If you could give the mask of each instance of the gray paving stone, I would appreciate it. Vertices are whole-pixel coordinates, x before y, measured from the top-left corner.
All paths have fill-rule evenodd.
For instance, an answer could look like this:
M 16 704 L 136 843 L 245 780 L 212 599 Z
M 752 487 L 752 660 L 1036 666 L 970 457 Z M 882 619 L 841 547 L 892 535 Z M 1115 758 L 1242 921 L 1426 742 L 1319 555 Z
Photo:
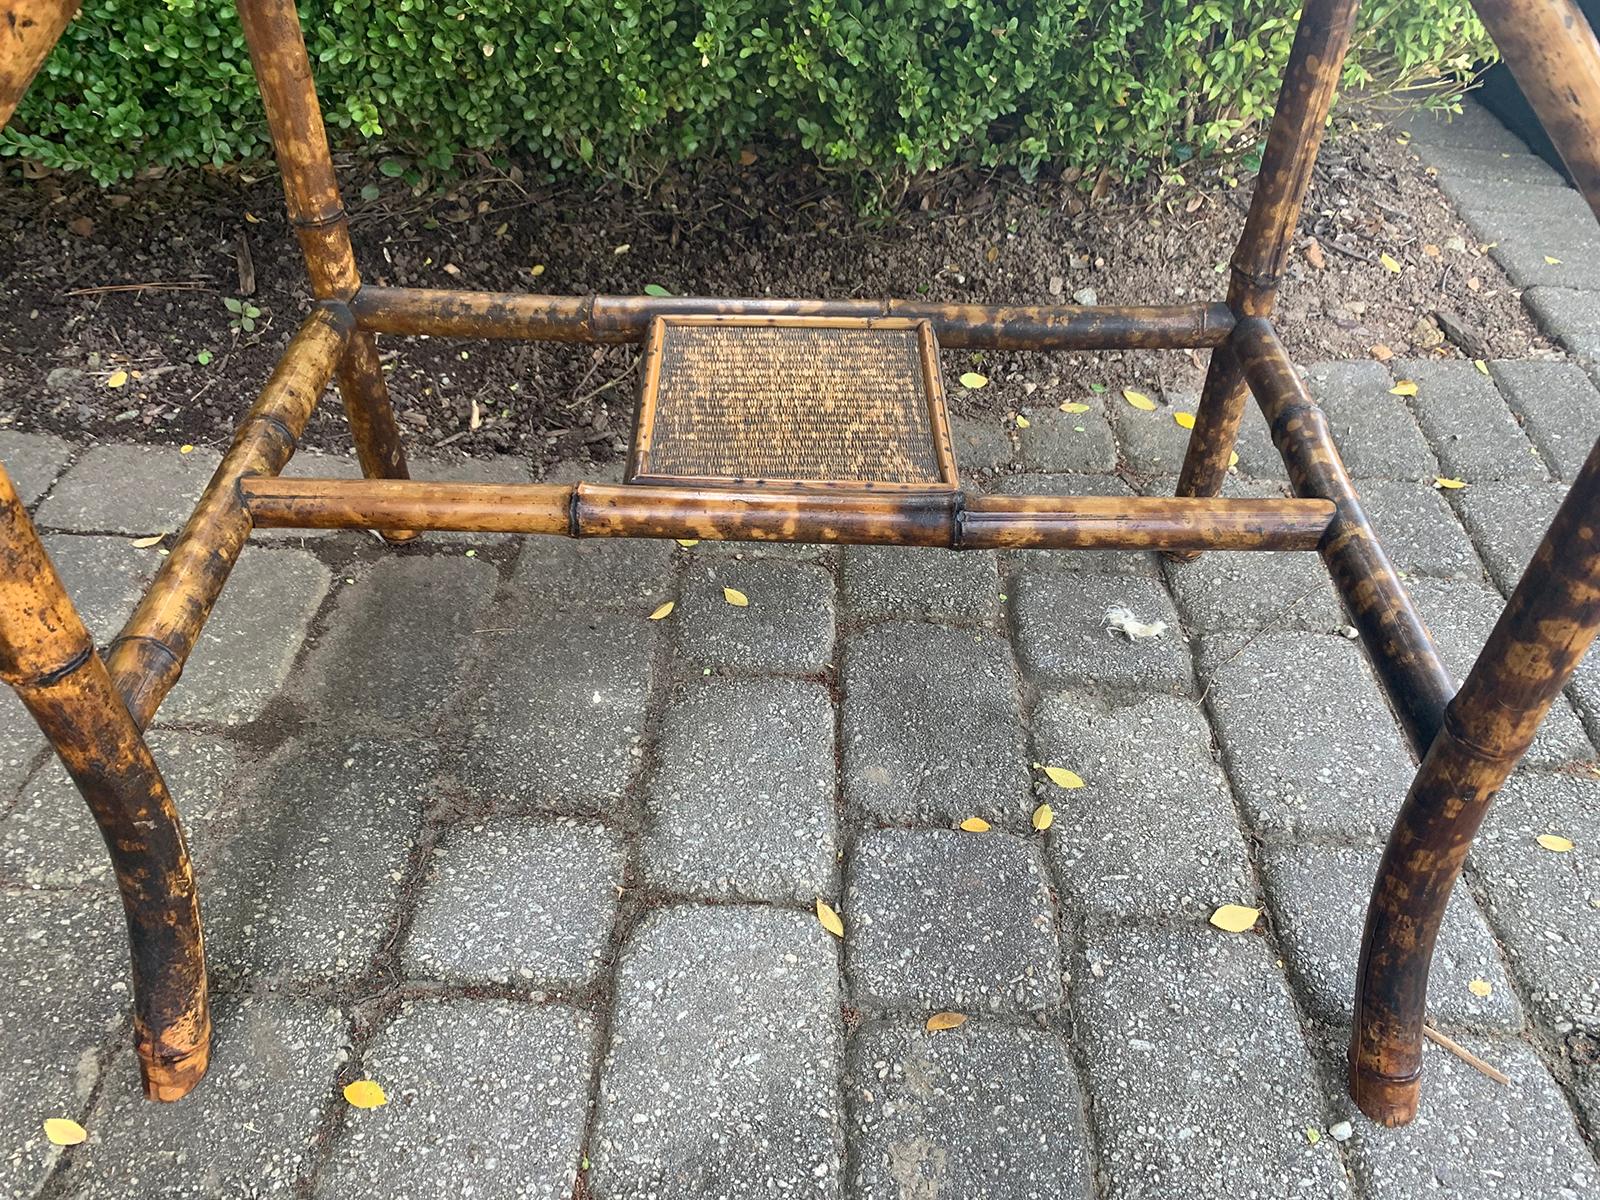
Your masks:
M 42 497 L 65 468 L 75 450 L 71 444 L 51 435 L 26 433 L 0 428 L 0 463 L 10 478 L 24 506 L 32 506 Z
M 1327 834 L 1370 837 L 1386 836 L 1414 774 L 1413 760 L 1382 699 L 1378 685 L 1356 644 L 1339 636 L 1266 631 L 1242 646 L 1240 635 L 1208 637 L 1201 646 L 1201 670 L 1229 773 L 1249 825 L 1260 833 L 1274 837 Z
M 615 918 L 627 851 L 619 835 L 603 826 L 514 817 L 493 817 L 472 824 L 453 826 L 442 835 L 418 895 L 415 912 L 403 956 L 407 975 L 465 983 L 531 984 L 552 989 L 577 990 L 593 984 L 601 965 Z
M 1580 361 L 1592 364 L 1600 355 L 1600 292 L 1582 291 L 1558 288 L 1536 287 L 1524 291 L 1523 301 L 1542 329 L 1557 340 Z
M 320 607 L 332 579 L 327 567 L 310 554 L 297 549 L 266 550 L 257 548 L 244 554 L 237 564 L 178 681 L 158 715 L 163 721 L 232 724 L 253 720 L 286 682 L 309 626 Z M 401 626 L 384 630 L 391 639 L 411 641 Z
M 1600 856 L 1596 842 L 1600 824 L 1600 781 L 1592 776 L 1520 773 L 1513 777 L 1495 800 L 1470 854 L 1469 872 L 1531 1007 L 1540 1020 L 1561 1035 L 1575 1029 L 1594 1034 L 1600 1031 Z M 1564 835 L 1576 844 L 1570 853 L 1553 853 L 1536 844 L 1542 834 Z
M 1485 150 L 1429 144 L 1419 140 L 1412 148 L 1424 165 L 1435 169 L 1441 177 L 1455 177 L 1465 181 L 1481 180 L 1563 188 L 1567 187 L 1564 178 L 1537 156 L 1524 150 L 1520 153 L 1509 150 Z M 1537 200 L 1530 199 L 1530 206 L 1536 206 Z
M 132 539 L 111 536 L 46 534 L 41 539 L 76 609 L 98 644 L 104 648 L 117 635 L 137 605 L 163 560 L 154 548 L 139 549 L 131 546 Z
M 1580 235 L 1559 238 L 1528 233 L 1500 237 L 1491 247 L 1489 254 L 1499 264 L 1515 288 L 1546 286 L 1580 289 L 1600 289 L 1600 265 L 1595 260 L 1600 251 L 1600 239 L 1591 219 L 1590 227 Z
M 827 570 L 812 563 L 728 560 L 691 562 L 685 581 L 682 600 L 673 619 L 681 651 L 688 662 L 700 667 L 753 672 L 800 674 L 819 672 L 832 663 L 834 648 L 834 578 Z M 725 587 L 744 593 L 748 602 L 743 608 L 727 602 Z
M 1350 1195 L 1336 1144 L 1328 1137 L 1310 1145 L 1305 1128 L 1325 1128 L 1325 1105 L 1288 991 L 1264 939 L 1224 934 L 1206 925 L 1159 927 L 1091 923 L 1087 936 L 1088 970 L 1080 985 L 1077 1025 L 1087 1067 L 1101 1174 L 1109 1198 L 1203 1196 L 1329 1198 Z
M 1058 1033 L 971 1020 L 956 1030 L 930 1033 L 919 1024 L 872 1023 L 858 1033 L 850 1046 L 847 1086 L 852 1112 L 852 1195 L 883 1200 L 978 1196 L 993 1200 L 1087 1200 L 1093 1194 L 1080 1095 L 1069 1049 Z
M 1528 434 L 1558 478 L 1570 480 L 1578 473 L 1600 434 L 1600 394 L 1582 369 L 1570 363 L 1553 361 L 1496 361 L 1489 364 L 1494 378 L 1512 411 L 1521 419 Z
M 1120 916 L 1161 916 L 1177 912 L 1207 915 L 1218 905 L 1251 894 L 1250 871 L 1231 793 L 1212 752 L 1210 730 L 1201 709 L 1190 700 L 1149 695 L 1116 704 L 1085 691 L 1046 696 L 1033 716 L 1034 746 L 1044 762 L 1073 770 L 1085 781 L 1082 789 L 1044 788 L 1056 818 L 1046 837 L 1052 862 L 1066 890 L 1074 895 L 1073 907 Z
M 1444 661 L 1459 683 L 1465 678 L 1505 605 L 1503 597 L 1491 586 L 1478 580 L 1413 580 L 1408 590 Z M 1595 752 L 1581 722 L 1567 700 L 1559 697 L 1542 723 L 1525 760 L 1534 764 L 1554 764 L 1595 759 Z
M 391 932 L 403 873 L 420 829 L 422 808 L 435 793 L 436 751 L 414 739 L 386 741 L 352 736 L 290 742 L 276 757 L 251 806 L 201 878 L 209 962 L 213 975 L 321 980 L 350 977 L 363 972 Z
M 1509 482 L 1477 485 L 1462 489 L 1453 501 L 1494 582 L 1508 595 L 1525 568 L 1566 493 L 1565 485 L 1555 483 Z
M 1351 1018 L 1363 924 L 1381 852 L 1378 848 L 1351 848 L 1314 845 L 1264 847 L 1260 860 L 1265 887 L 1286 965 L 1308 1012 L 1318 1020 L 1347 1028 Z M 1452 895 L 1435 949 L 1428 985 L 1429 1013 L 1442 1027 L 1516 1033 L 1522 1026 L 1522 1012 L 1483 917 L 1463 883 Z M 1491 986 L 1490 996 L 1480 999 L 1468 987 L 1476 979 Z
M 970 418 L 952 413 L 949 419 L 951 438 L 959 475 L 963 477 L 989 475 L 1011 467 L 1016 454 L 1008 430 L 996 417 Z
M 590 1155 L 592 1192 L 600 1200 L 725 1196 L 746 1198 L 839 1197 L 843 1167 L 843 1118 L 838 1083 L 841 1061 L 837 951 L 812 914 L 772 908 L 682 906 L 650 913 L 631 934 L 619 968 L 613 1037 L 603 1070 Z
M 0 687 L 0 815 L 7 811 L 45 747 L 45 741 L 32 718 L 10 687 Z
M 180 530 L 221 459 L 219 453 L 202 447 L 183 455 L 177 447 L 106 444 L 88 448 L 58 481 L 37 512 L 37 521 L 43 528 L 147 536 Z
M 86 1123 L 90 1139 L 71 1154 L 62 1194 L 85 1200 L 124 1200 L 128 1197 L 266 1196 L 291 1194 L 309 1174 L 318 1127 L 339 1065 L 349 1050 L 345 1016 L 322 1000 L 279 997 L 223 997 L 213 1002 L 214 1036 L 210 1068 L 202 1084 L 181 1103 L 157 1104 L 143 1099 L 130 1050 L 121 1051 L 106 1070 L 107 1085 Z
M 1057 688 L 1084 685 L 1189 694 L 1194 687 L 1189 648 L 1170 597 L 1159 582 L 1131 577 L 1064 573 L 1027 570 L 1018 577 L 1012 599 L 1012 618 L 1018 652 L 1024 669 L 1039 686 Z M 1107 612 L 1118 607 L 1128 608 L 1144 623 L 1165 622 L 1168 629 L 1160 637 L 1134 642 L 1106 627 Z
M 363 1196 L 469 1196 L 479 1200 L 567 1200 L 580 1172 L 588 1080 L 596 1053 L 594 1026 L 586 1015 L 561 1007 L 464 1000 L 449 1002 L 424 1000 L 408 1003 L 374 1041 L 363 1059 L 363 1073 L 384 1085 L 390 1103 L 374 1110 L 346 1110 L 344 1131 L 318 1181 L 316 1196 L 332 1198 Z
M 1009 567 L 1027 567 L 1160 577 L 1157 556 L 1152 553 L 1096 550 L 1028 550 L 1004 553 L 1002 563 Z M 1135 492 L 1117 476 L 1066 474 L 1029 474 L 1004 477 L 996 481 L 995 494 L 1026 496 L 1132 496 Z
M 1066 413 L 1053 406 L 1024 407 L 1030 425 L 1018 432 L 1021 449 L 1020 458 L 1027 471 L 1103 473 L 1113 471 L 1117 464 L 1117 447 L 1101 399 L 1088 400 L 1090 410 L 1079 413 Z
M 675 594 L 671 541 L 623 539 L 571 539 L 556 537 L 530 537 L 523 542 L 510 585 L 528 597 L 562 609 L 620 608 L 646 615 Z
M 1389 393 L 1395 382 L 1383 366 L 1373 361 L 1318 362 L 1305 369 L 1307 386 L 1324 412 L 1342 458 L 1352 478 L 1431 479 L 1438 471 L 1436 460 L 1410 410 L 1401 399 Z
M 818 684 L 792 680 L 712 681 L 692 686 L 666 713 L 657 749 L 658 766 L 644 789 L 648 821 L 642 852 L 644 875 L 653 888 L 704 897 L 807 902 L 820 894 L 834 894 L 837 861 L 835 715 L 828 692 Z
M 1573 1124 L 1565 1099 L 1534 1051 L 1521 1042 L 1463 1037 L 1463 1045 L 1512 1077 L 1510 1087 L 1502 1086 L 1437 1046 L 1425 1042 L 1420 1108 L 1416 1120 L 1401 1129 L 1387 1129 L 1370 1122 L 1340 1094 L 1341 1118 L 1350 1121 L 1354 1131 L 1346 1146 L 1349 1162 L 1366 1195 L 1376 1197 L 1438 1196 L 1458 1200 L 1579 1200 L 1600 1191 L 1600 1173 Z
M 1439 489 L 1428 482 L 1365 480 L 1359 483 L 1359 497 L 1378 539 L 1391 562 L 1402 575 L 1481 580 L 1485 572 L 1470 538 Z
M 414 556 L 384 559 L 339 591 L 327 630 L 312 651 L 303 674 L 308 695 L 324 712 L 356 719 L 423 728 L 433 726 L 461 680 L 466 660 L 482 650 L 509 652 L 504 636 L 479 632 L 499 622 L 488 612 L 499 580 L 491 564 L 456 556 Z
M 1124 404 L 1116 410 L 1118 438 L 1124 460 L 1133 471 L 1147 475 L 1177 476 L 1181 468 L 1191 433 L 1176 423 L 1174 412 L 1195 412 L 1199 398 L 1190 394 L 1169 397 L 1171 404 L 1158 406 L 1153 412 L 1143 412 Z M 1239 470 L 1276 479 L 1284 476 L 1281 458 L 1271 444 L 1269 431 L 1259 409 L 1252 405 L 1246 408 L 1238 438 Z
M 1441 175 L 1440 187 L 1451 199 L 1456 208 L 1474 227 L 1487 215 L 1496 215 L 1514 220 L 1528 217 L 1528 185 L 1519 182 L 1467 181 Z M 1541 188 L 1539 198 L 1539 217 L 1567 221 L 1580 219 L 1588 211 L 1582 197 L 1573 189 Z
M 1416 144 L 1515 154 L 1527 154 L 1527 146 L 1491 114 L 1470 98 L 1462 102 L 1461 113 L 1448 113 L 1419 109 L 1392 123 L 1396 129 L 1408 133 Z
M 469 707 L 470 731 L 460 774 L 480 801 L 501 812 L 546 811 L 577 814 L 615 811 L 639 768 L 659 630 L 666 622 L 653 622 L 635 611 L 556 612 L 532 600 L 522 607 L 514 603 L 495 620 L 508 629 L 494 636 L 482 690 Z
M 1415 381 L 1419 390 L 1410 405 L 1447 475 L 1474 483 L 1502 479 L 1539 481 L 1548 478 L 1546 468 L 1489 378 L 1480 373 L 1471 362 L 1456 360 L 1397 360 L 1390 364 L 1397 379 Z
M 909 619 L 995 624 L 999 614 L 999 581 L 996 555 L 991 551 L 958 551 L 896 546 L 849 546 L 841 556 L 842 599 L 846 616 L 861 620 L 901 617 Z
M 121 1026 L 130 1005 L 127 944 L 122 906 L 114 896 L 102 892 L 72 894 L 0 890 L 0 1041 L 7 1049 L 0 1079 L 0 1195 L 32 1197 L 63 1152 L 46 1141 L 42 1124 L 46 1118 L 65 1117 L 82 1121 L 100 1072 L 98 1054 Z M 137 1078 L 116 1084 L 137 1087 Z M 124 1060 L 120 1067 L 133 1072 L 133 1064 Z
M 1325 566 L 1315 551 L 1270 553 L 1243 551 L 1211 551 L 1190 562 L 1169 562 L 1164 565 L 1186 627 L 1199 633 L 1230 629 L 1301 628 L 1327 632 L 1342 622 L 1342 610 Z
M 1015 674 L 1007 641 L 996 634 L 916 624 L 887 623 L 853 634 L 844 654 L 842 728 L 846 794 L 858 815 L 881 822 L 954 824 L 971 815 L 1020 829 L 1029 812 L 1027 774 Z
M 858 840 L 847 870 L 842 912 L 846 928 L 847 969 L 854 996 L 863 1003 L 894 1009 L 1034 1012 L 1056 1008 L 1063 1000 L 1060 948 L 1055 925 L 1055 904 L 1038 840 L 993 831 L 976 833 L 942 830 L 877 830 Z
M 72 887 L 97 883 L 115 889 L 115 881 L 105 843 L 89 810 L 59 762 L 53 757 L 29 781 L 16 807 L 0 821 L 0 879 L 6 884 L 48 888 Z M 238 785 L 242 767 L 235 747 L 214 737 L 174 731 L 155 731 L 148 741 L 180 814 L 192 858 L 199 866 L 208 863 L 216 851 L 215 825 L 239 806 Z

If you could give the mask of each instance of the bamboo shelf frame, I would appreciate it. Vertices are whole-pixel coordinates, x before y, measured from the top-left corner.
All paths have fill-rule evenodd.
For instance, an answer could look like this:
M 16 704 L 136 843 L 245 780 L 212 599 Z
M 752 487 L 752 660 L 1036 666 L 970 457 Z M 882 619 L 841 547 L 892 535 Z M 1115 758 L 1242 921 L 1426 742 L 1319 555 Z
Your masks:
M 522 295 L 363 285 L 353 254 L 293 0 L 237 2 L 316 302 L 254 404 L 147 594 L 103 660 L 69 600 L 9 479 L 0 468 L 0 673 L 36 718 L 103 830 L 125 903 L 133 966 L 134 1041 L 147 1096 L 175 1101 L 200 1082 L 209 1060 L 208 990 L 196 887 L 176 810 L 141 733 L 176 680 L 253 527 L 369 528 L 398 543 L 435 529 L 596 537 L 704 538 L 909 545 L 958 549 L 1158 549 L 1181 561 L 1208 549 L 1319 551 L 1421 763 L 1380 863 L 1364 934 L 1349 1055 L 1351 1095 L 1375 1121 L 1405 1125 L 1418 1109 L 1427 975 L 1445 904 L 1487 808 L 1600 628 L 1600 445 L 1592 452 L 1459 692 L 1372 530 L 1324 419 L 1271 326 L 1271 312 L 1354 23 L 1357 0 L 1306 0 L 1224 302 L 1157 307 L 948 305 L 900 300 L 804 300 Z M 717 488 L 670 483 L 506 485 L 411 482 L 375 347 L 375 335 L 478 337 L 593 343 L 641 343 L 665 322 L 714 320 L 921 328 L 941 347 L 1071 352 L 1135 347 L 1211 349 L 1211 362 L 1175 497 L 1137 499 L 964 496 L 950 462 L 945 488 L 732 480 Z M 1600 45 L 1572 0 L 1473 0 L 1589 203 L 1600 215 Z M 76 0 L 9 0 L 0 31 L 0 128 L 76 10 Z M 280 478 L 317 401 L 331 381 L 339 388 L 365 478 L 353 481 Z M 1266 416 L 1296 497 L 1288 500 L 1219 499 L 1242 412 L 1252 395 Z

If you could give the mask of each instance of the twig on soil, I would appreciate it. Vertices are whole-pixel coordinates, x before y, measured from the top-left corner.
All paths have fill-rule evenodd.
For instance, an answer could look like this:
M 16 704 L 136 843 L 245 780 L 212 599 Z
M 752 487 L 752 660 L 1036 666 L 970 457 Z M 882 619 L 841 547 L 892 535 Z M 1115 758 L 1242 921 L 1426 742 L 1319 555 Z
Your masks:
M 1505 1074 L 1431 1026 L 1424 1025 L 1423 1032 L 1429 1039 L 1501 1085 L 1509 1086 L 1511 1079 Z
M 588 401 L 593 399 L 614 387 L 626 381 L 637 369 L 641 360 L 636 358 L 634 362 L 620 375 L 573 400 L 568 406 L 569 411 L 580 407 Z
M 97 286 L 68 290 L 64 294 L 69 297 L 101 294 L 158 290 L 203 291 L 215 292 L 219 290 L 202 281 L 192 280 L 190 281 L 155 281 L 127 284 Z
M 1323 245 L 1353 259 L 1375 266 L 1380 264 L 1376 257 L 1354 248 L 1335 238 L 1320 239 Z

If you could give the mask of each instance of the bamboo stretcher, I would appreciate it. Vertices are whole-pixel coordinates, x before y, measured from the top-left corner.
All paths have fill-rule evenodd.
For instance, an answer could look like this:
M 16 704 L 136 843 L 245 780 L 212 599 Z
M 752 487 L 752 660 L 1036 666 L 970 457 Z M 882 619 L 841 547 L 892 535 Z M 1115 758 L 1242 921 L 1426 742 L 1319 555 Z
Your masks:
M 293 0 L 237 2 L 283 177 L 286 201 L 316 298 L 135 613 L 102 659 L 68 598 L 8 477 L 0 469 L 0 676 L 16 690 L 65 764 L 104 834 L 125 904 L 132 956 L 135 1045 L 148 1097 L 175 1101 L 201 1081 L 211 1053 L 206 970 L 196 888 L 177 813 L 143 738 L 255 527 L 369 528 L 398 543 L 435 530 L 597 537 L 713 538 L 991 549 L 1057 548 L 1162 551 L 1180 562 L 1208 549 L 1319 551 L 1421 763 L 1378 869 L 1364 934 L 1349 1052 L 1350 1092 L 1373 1120 L 1401 1126 L 1417 1113 L 1428 967 L 1447 900 L 1487 808 L 1600 628 L 1600 446 L 1589 457 L 1459 692 L 1374 533 L 1330 433 L 1271 324 L 1272 309 L 1356 17 L 1356 0 L 1306 0 L 1224 302 L 1156 307 L 947 305 L 918 302 L 517 295 L 365 286 L 358 273 Z M 940 347 L 1046 351 L 1151 348 L 1211 349 L 1210 366 L 1175 496 L 1144 499 L 968 496 L 960 490 L 929 355 Z M 374 342 L 377 334 L 642 344 L 647 365 L 629 477 L 625 484 L 515 485 L 411 482 Z M 1600 214 L 1600 45 L 1572 0 L 1475 0 L 1476 7 L 1592 207 Z M 9 0 L 0 31 L 0 128 L 76 10 L 75 0 Z M 365 478 L 351 481 L 279 477 L 328 383 L 340 391 Z M 1292 481 L 1293 499 L 1219 499 L 1244 406 L 1255 397 Z M 783 463 L 838 464 L 836 475 L 745 475 L 716 460 L 758 414 L 776 427 L 758 451 Z M 805 386 L 763 367 L 786 354 Z

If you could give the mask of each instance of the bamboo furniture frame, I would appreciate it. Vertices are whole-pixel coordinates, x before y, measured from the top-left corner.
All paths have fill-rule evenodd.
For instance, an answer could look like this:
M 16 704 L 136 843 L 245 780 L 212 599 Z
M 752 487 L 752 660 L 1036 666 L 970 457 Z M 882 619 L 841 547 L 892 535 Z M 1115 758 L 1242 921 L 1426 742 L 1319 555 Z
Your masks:
M 141 734 L 177 676 L 253 527 L 374 528 L 396 543 L 430 530 L 900 544 L 971 549 L 1057 547 L 1154 550 L 1185 558 L 1206 549 L 1319 549 L 1383 685 L 1421 761 L 1378 870 L 1363 941 L 1349 1058 L 1351 1094 L 1366 1114 L 1387 1125 L 1405 1124 L 1417 1112 L 1427 974 L 1445 904 L 1485 811 L 1600 627 L 1600 446 L 1591 454 L 1459 693 L 1374 534 L 1318 407 L 1306 392 L 1269 320 L 1354 21 L 1357 0 L 1306 0 L 1224 303 L 1138 308 L 924 304 L 919 302 L 510 295 L 365 286 L 358 275 L 293 0 L 237 0 L 283 176 L 287 206 L 318 299 L 256 401 L 145 598 L 103 659 L 76 614 L 9 480 L 0 469 L 0 675 L 18 692 L 71 774 L 104 834 L 126 909 L 133 964 L 135 1044 L 147 1095 L 161 1101 L 183 1097 L 206 1071 L 210 1041 L 205 964 L 196 889 L 177 815 Z M 928 489 L 750 479 L 523 486 L 411 482 L 374 346 L 377 333 L 640 344 L 666 323 L 709 320 L 914 327 L 940 346 L 1072 351 L 1129 347 L 1212 349 L 1210 368 L 1175 498 L 963 497 L 950 462 L 948 486 Z M 1474 0 L 1477 8 L 1595 211 L 1600 214 L 1600 45 L 1571 0 Z M 0 0 L 0 126 L 76 9 L 76 0 Z M 341 391 L 365 480 L 291 480 L 278 477 L 329 381 Z M 1266 415 L 1297 499 L 1218 499 L 1245 402 L 1252 393 Z

